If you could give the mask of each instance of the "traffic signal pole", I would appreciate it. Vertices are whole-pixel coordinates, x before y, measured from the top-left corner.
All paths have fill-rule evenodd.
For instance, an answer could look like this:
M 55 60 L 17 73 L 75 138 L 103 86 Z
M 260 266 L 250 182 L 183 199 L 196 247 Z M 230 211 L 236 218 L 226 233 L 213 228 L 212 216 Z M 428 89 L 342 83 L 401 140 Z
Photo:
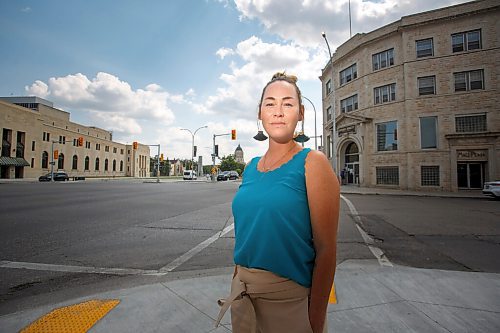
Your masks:
M 235 140 L 236 138 L 236 130 L 232 129 L 231 133 L 219 134 L 214 134 L 213 137 L 213 155 L 212 153 L 213 166 L 212 170 L 215 170 L 215 162 L 217 156 L 218 158 L 218 151 L 216 154 L 216 147 L 215 138 L 219 136 L 231 136 L 232 140 Z M 212 175 L 212 182 L 216 182 L 215 172 Z

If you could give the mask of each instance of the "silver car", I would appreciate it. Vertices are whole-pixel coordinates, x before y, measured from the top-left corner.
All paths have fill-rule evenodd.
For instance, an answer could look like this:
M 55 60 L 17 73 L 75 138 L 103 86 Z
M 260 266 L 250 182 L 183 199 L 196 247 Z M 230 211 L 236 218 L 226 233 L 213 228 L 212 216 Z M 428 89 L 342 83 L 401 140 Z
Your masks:
M 482 189 L 483 194 L 495 197 L 496 199 L 500 199 L 500 181 L 494 181 L 490 182 L 485 182 L 484 184 L 483 191 Z

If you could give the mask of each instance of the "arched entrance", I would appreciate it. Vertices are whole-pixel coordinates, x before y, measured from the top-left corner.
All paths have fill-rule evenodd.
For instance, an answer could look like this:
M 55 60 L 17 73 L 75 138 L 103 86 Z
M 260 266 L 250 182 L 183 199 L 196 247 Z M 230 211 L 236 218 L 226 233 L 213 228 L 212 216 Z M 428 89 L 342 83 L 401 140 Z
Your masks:
M 347 144 L 344 155 L 344 167 L 342 171 L 341 170 L 342 182 L 344 184 L 360 184 L 360 174 L 359 161 L 360 159 L 359 154 L 359 150 L 358 146 L 355 142 L 351 142 Z

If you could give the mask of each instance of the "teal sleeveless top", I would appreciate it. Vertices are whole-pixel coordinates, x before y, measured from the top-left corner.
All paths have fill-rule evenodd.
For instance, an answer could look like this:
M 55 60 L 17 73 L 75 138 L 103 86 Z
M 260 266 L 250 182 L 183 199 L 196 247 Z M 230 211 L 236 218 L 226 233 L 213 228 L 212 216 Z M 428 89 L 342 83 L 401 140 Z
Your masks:
M 305 177 L 305 160 L 310 149 L 306 148 L 295 154 L 292 158 L 277 169 L 266 172 L 260 172 L 257 168 L 260 157 L 253 158 L 244 171 L 242 183 L 233 200 L 232 209 L 234 218 L 235 234 L 234 263 L 249 268 L 263 269 L 292 280 L 305 287 L 311 286 L 315 254 L 312 238 L 312 232 Z

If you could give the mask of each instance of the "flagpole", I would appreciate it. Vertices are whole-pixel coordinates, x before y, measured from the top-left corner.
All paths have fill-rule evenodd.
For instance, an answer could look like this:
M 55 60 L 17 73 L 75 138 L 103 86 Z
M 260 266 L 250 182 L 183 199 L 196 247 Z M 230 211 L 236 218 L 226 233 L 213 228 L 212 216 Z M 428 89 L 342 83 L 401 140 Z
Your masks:
M 348 4 L 349 12 L 349 20 L 350 34 L 350 38 L 352 37 L 352 33 L 351 20 L 351 9 L 350 0 L 349 0 Z

